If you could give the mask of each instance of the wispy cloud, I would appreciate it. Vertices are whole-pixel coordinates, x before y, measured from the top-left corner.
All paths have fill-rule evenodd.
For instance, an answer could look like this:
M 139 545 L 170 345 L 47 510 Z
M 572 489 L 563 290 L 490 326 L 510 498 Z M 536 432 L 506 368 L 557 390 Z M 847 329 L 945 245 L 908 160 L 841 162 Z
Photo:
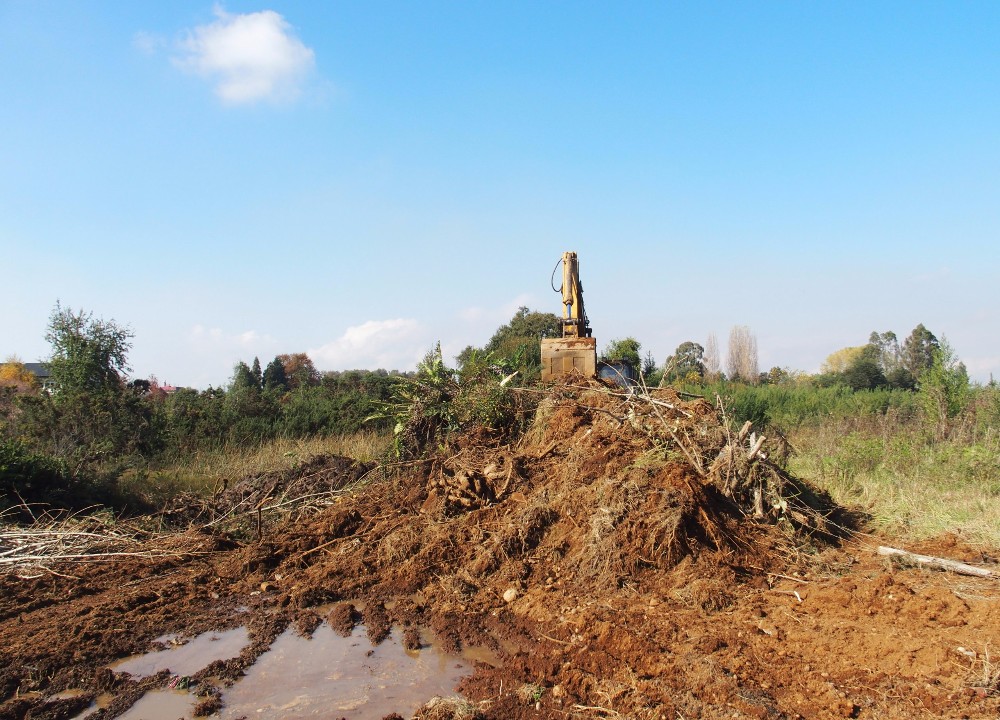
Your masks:
M 145 55 L 152 55 L 162 48 L 165 47 L 166 43 L 163 38 L 154 34 L 144 31 L 138 31 L 133 35 L 132 46 Z
M 243 14 L 230 14 L 218 5 L 215 9 L 216 21 L 189 29 L 180 43 L 180 54 L 174 58 L 174 63 L 183 70 L 197 74 L 211 81 L 217 96 L 224 102 L 231 104 L 247 104 L 263 100 L 276 101 L 291 101 L 300 94 L 302 83 L 315 65 L 315 53 L 296 36 L 292 27 L 279 13 L 269 10 Z
M 535 300 L 534 296 L 529 294 L 521 294 L 502 305 L 498 305 L 486 308 L 481 306 L 469 306 L 462 309 L 458 312 L 458 316 L 461 320 L 471 323 L 477 323 L 487 327 L 492 330 L 504 323 L 509 322 L 520 307 L 525 306 L 530 308 Z
M 184 342 L 179 344 L 179 348 L 171 348 L 167 353 L 178 353 L 178 364 L 188 366 L 188 371 L 182 382 L 202 387 L 228 379 L 236 362 L 241 361 L 249 363 L 257 356 L 264 365 L 279 351 L 279 343 L 274 337 L 253 329 L 236 331 L 197 324 L 191 327 Z
M 411 369 L 430 347 L 427 331 L 417 320 L 400 318 L 387 320 L 370 320 L 360 325 L 350 327 L 338 338 L 307 352 L 321 370 L 362 368 Z
M 237 352 L 257 354 L 272 349 L 275 344 L 274 338 L 253 329 L 236 333 L 226 332 L 219 328 L 210 328 L 197 324 L 191 330 L 189 338 L 195 349 L 206 350 L 225 349 Z

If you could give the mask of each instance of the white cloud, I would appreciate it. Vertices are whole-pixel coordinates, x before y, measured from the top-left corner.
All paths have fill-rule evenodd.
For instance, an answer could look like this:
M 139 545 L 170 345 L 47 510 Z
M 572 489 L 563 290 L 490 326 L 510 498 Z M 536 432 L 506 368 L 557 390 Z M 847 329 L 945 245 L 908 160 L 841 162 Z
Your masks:
M 230 14 L 217 5 L 215 9 L 216 21 L 190 29 L 180 44 L 181 55 L 173 59 L 178 67 L 206 78 L 214 83 L 216 95 L 225 102 L 233 104 L 250 103 L 262 100 L 287 101 L 297 97 L 304 79 L 314 66 L 314 52 L 300 41 L 289 24 L 279 13 L 269 10 L 244 14 Z
M 307 352 L 318 368 L 323 370 L 338 369 L 377 368 L 406 370 L 414 367 L 417 361 L 429 350 L 432 343 L 425 328 L 415 320 L 399 318 L 387 320 L 370 320 L 360 325 L 349 327 L 339 338 Z

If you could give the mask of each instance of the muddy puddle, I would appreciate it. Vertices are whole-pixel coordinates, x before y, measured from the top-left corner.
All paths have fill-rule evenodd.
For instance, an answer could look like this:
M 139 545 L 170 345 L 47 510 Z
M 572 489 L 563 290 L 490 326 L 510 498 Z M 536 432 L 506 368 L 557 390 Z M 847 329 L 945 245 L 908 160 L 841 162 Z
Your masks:
M 459 681 L 473 672 L 471 659 L 443 654 L 437 647 L 427 645 L 416 651 L 405 651 L 398 628 L 377 647 L 369 643 L 364 626 L 357 626 L 349 637 L 343 637 L 324 624 L 317 628 L 311 639 L 302 638 L 292 629 L 285 631 L 246 673 L 246 677 L 224 692 L 222 717 L 233 720 L 243 717 L 278 717 L 290 719 L 343 716 L 351 720 L 379 719 L 393 712 L 408 717 L 434 695 L 452 695 Z
M 245 626 L 226 631 L 203 633 L 186 642 L 175 636 L 165 636 L 156 639 L 159 643 L 165 645 L 164 649 L 124 659 L 111 665 L 111 669 L 117 673 L 128 673 L 136 678 L 148 677 L 162 670 L 169 670 L 173 675 L 190 676 L 217 660 L 225 660 L 239 656 L 240 652 L 249 644 L 249 636 Z
M 422 636 L 420 650 L 405 650 L 398 627 L 378 646 L 371 645 L 364 626 L 357 626 L 348 637 L 337 634 L 326 622 L 317 628 L 311 638 L 304 638 L 291 628 L 282 633 L 234 685 L 222 690 L 223 710 L 212 717 L 234 720 L 238 718 L 311 718 L 336 716 L 354 720 L 378 719 L 395 712 L 407 717 L 435 695 L 452 696 L 461 680 L 472 673 L 474 662 L 495 662 L 495 656 L 483 649 L 471 648 L 460 656 L 446 654 L 433 644 L 429 632 Z M 147 677 L 168 669 L 175 679 L 197 673 L 214 661 L 236 657 L 250 641 L 245 627 L 232 630 L 202 634 L 186 642 L 167 636 L 156 640 L 167 647 L 122 660 L 111 666 L 116 673 L 127 672 L 135 678 Z M 170 688 L 148 692 L 122 716 L 123 720 L 172 720 L 193 718 L 197 687 L 186 689 Z M 103 695 L 86 711 L 76 717 L 83 719 L 105 705 L 111 698 Z

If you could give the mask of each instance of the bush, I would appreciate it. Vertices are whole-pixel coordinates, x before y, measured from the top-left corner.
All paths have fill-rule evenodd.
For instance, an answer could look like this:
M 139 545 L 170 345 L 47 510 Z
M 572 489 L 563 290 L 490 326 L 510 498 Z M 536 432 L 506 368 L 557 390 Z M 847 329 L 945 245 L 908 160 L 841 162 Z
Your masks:
M 66 497 L 74 485 L 73 479 L 65 464 L 47 456 L 32 452 L 21 443 L 14 440 L 0 440 L 0 494 L 4 508 L 26 503 L 53 502 Z

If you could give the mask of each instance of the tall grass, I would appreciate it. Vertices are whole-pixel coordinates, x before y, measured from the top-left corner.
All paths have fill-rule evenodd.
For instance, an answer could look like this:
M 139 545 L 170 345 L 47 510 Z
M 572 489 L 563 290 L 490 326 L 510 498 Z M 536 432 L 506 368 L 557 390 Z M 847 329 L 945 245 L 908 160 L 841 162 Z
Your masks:
M 252 447 L 227 446 L 222 448 L 181 455 L 153 467 L 131 472 L 121 478 L 120 483 L 122 490 L 145 498 L 154 505 L 183 492 L 208 493 L 226 483 L 232 483 L 244 478 L 291 469 L 319 455 L 340 455 L 364 462 L 374 462 L 387 456 L 392 444 L 392 437 L 386 432 L 368 431 L 344 435 L 290 439 L 281 438 L 264 442 Z
M 941 438 L 934 423 L 920 413 L 898 407 L 884 412 L 828 417 L 798 424 L 786 434 L 795 451 L 789 461 L 789 470 L 827 490 L 840 504 L 857 507 L 869 514 L 873 529 L 905 540 L 925 538 L 948 532 L 957 534 L 972 542 L 1000 548 L 1000 425 L 997 421 L 996 395 L 984 388 L 964 412 L 950 422 L 946 435 Z
M 828 491 L 841 504 L 861 509 L 870 516 L 872 529 L 908 541 L 948 532 L 958 534 L 970 541 L 1000 548 L 1000 388 L 993 386 L 972 387 L 960 412 L 951 417 L 933 410 L 926 393 L 894 389 L 855 391 L 843 386 L 817 387 L 808 383 L 754 386 L 728 383 L 682 388 L 712 400 L 721 399 L 731 422 L 737 426 L 749 419 L 764 434 L 781 432 L 793 447 L 788 470 Z

